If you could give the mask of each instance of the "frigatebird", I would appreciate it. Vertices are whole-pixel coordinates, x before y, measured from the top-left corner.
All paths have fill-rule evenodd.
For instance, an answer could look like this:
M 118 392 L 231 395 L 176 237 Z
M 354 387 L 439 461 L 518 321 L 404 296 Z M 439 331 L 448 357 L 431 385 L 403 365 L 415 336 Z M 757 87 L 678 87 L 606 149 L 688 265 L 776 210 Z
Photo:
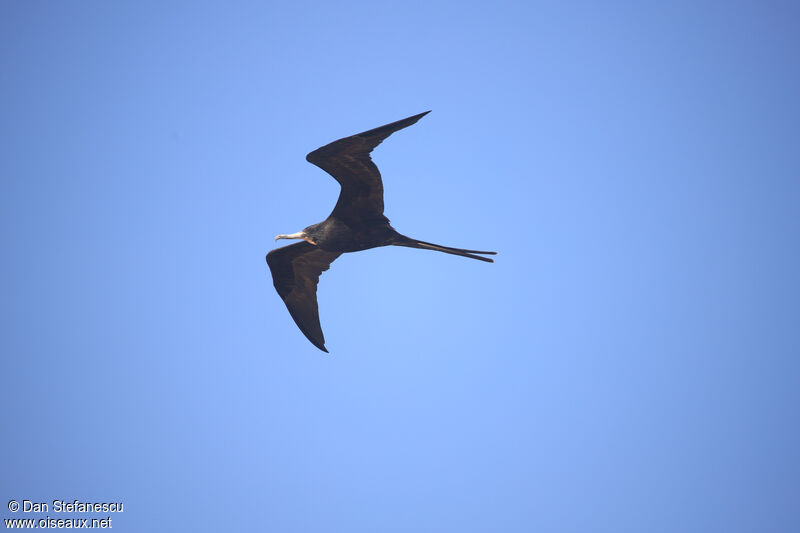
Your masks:
M 266 258 L 276 289 L 298 327 L 311 343 L 322 351 L 327 352 L 319 318 L 316 290 L 320 276 L 340 254 L 391 245 L 432 250 L 489 262 L 494 260 L 476 254 L 493 255 L 497 252 L 461 249 L 434 244 L 410 238 L 399 233 L 389 224 L 389 219 L 384 216 L 383 187 L 380 173 L 370 156 L 371 151 L 393 133 L 414 124 L 430 110 L 392 123 L 332 142 L 309 153 L 305 159 L 327 172 L 342 186 L 336 206 L 326 220 L 307 227 L 298 233 L 277 235 L 274 239 L 300 239 L 304 241 L 269 251 Z

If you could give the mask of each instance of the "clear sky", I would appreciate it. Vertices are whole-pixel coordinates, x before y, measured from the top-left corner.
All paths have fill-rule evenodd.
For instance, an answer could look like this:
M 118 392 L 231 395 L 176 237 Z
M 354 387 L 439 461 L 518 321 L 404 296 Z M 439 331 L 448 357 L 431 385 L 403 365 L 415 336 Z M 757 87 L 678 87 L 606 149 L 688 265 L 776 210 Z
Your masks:
M 0 518 L 74 515 L 8 512 L 8 500 L 124 502 L 124 513 L 112 515 L 114 531 L 435 532 L 790 532 L 800 523 L 800 55 L 799 10 L 794 2 L 86 2 L 7 1 L 0 6 L 0 263 L 3 432 L 0 438 Z M 434 112 L 384 142 L 372 155 L 384 174 L 386 214 L 401 233 L 433 243 L 499 251 L 495 265 L 399 246 L 345 255 L 320 279 L 320 313 L 330 355 L 318 351 L 299 332 L 274 289 L 264 259 L 278 233 L 293 233 L 328 216 L 339 192 L 335 181 L 303 158 L 321 144 L 430 109 Z

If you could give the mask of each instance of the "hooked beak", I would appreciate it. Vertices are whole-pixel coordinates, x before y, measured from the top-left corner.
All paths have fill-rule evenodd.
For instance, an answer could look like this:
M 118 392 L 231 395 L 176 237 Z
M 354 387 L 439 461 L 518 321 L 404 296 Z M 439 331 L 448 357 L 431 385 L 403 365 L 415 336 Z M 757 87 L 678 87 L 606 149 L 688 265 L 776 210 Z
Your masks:
M 275 237 L 275 241 L 279 240 L 280 239 L 304 239 L 306 234 L 302 231 L 292 234 L 282 234 L 278 235 Z

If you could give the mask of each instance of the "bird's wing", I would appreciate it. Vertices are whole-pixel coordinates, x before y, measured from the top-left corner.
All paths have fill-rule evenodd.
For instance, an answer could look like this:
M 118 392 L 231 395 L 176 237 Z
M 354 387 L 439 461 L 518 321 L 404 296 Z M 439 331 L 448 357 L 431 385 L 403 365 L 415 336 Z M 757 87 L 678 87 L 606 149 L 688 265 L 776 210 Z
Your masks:
M 295 322 L 304 335 L 318 348 L 327 352 L 318 314 L 317 287 L 320 276 L 341 253 L 328 252 L 306 242 L 300 242 L 270 251 L 265 258 L 272 274 L 274 286 L 285 304 Z
M 361 221 L 373 219 L 384 219 L 383 187 L 380 173 L 370 156 L 371 151 L 394 132 L 412 125 L 429 112 L 423 113 L 345 138 L 333 142 L 309 153 L 305 159 L 326 171 L 341 185 L 341 192 L 331 216 L 347 221 Z

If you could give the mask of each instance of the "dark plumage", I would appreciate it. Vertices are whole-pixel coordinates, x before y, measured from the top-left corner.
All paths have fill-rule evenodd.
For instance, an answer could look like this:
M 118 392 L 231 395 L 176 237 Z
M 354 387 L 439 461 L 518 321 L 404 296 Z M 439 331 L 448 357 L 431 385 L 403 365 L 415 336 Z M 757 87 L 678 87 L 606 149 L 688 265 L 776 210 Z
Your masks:
M 369 156 L 371 151 L 394 132 L 414 124 L 430 111 L 335 141 L 308 154 L 306 159 L 326 171 L 340 183 L 341 191 L 337 203 L 329 217 L 323 222 L 309 226 L 300 232 L 288 235 L 278 235 L 276 239 L 303 239 L 304 241 L 270 251 L 266 257 L 276 290 L 285 303 L 292 317 L 305 336 L 318 348 L 327 352 L 319 319 L 316 292 L 319 277 L 340 254 L 391 245 L 433 250 L 489 262 L 494 260 L 476 254 L 496 254 L 496 252 L 470 250 L 447 247 L 413 239 L 400 234 L 389 225 L 389 219 L 384 216 L 383 189 L 380 172 Z

